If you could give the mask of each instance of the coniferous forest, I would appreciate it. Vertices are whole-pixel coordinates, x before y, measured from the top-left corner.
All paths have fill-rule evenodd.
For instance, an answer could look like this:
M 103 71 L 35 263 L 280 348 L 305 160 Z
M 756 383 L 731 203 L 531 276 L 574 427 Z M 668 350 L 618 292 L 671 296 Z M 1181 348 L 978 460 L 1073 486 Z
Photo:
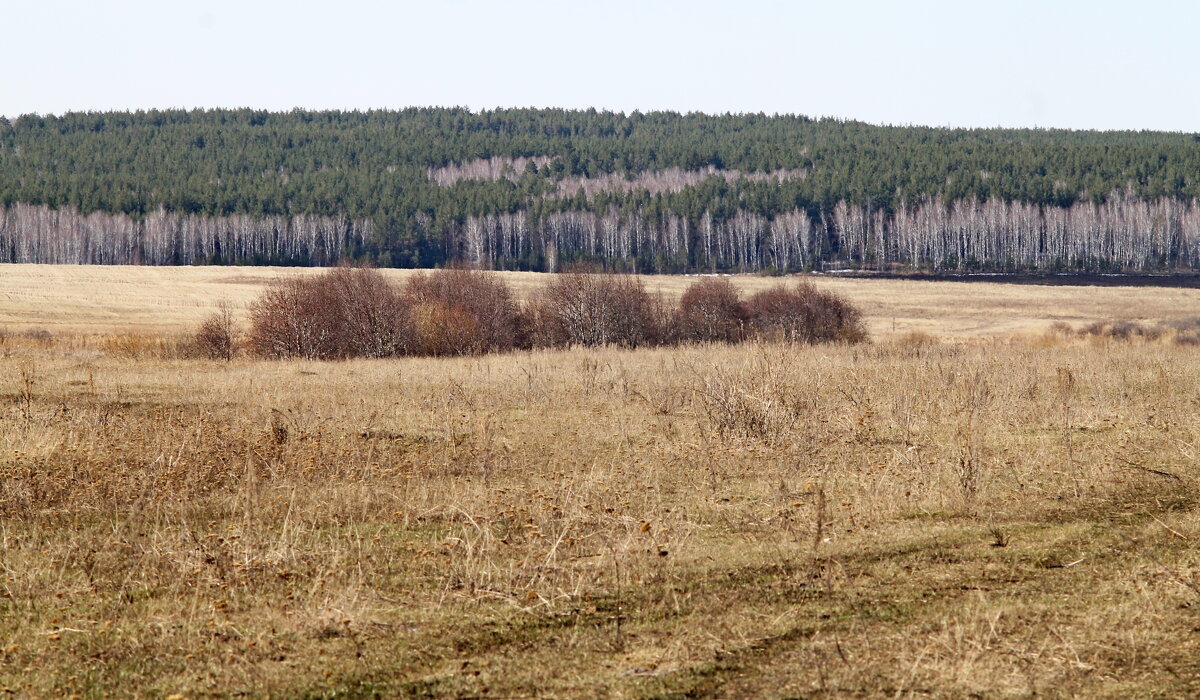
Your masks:
M 147 264 L 330 264 L 347 259 L 381 266 L 428 267 L 457 261 L 497 269 L 556 270 L 578 262 L 646 272 L 800 270 L 836 267 L 969 271 L 1168 271 L 1200 267 L 1200 136 L 1182 133 L 896 127 L 800 116 L 726 115 L 515 109 L 475 112 L 455 107 L 366 112 L 219 110 L 77 113 L 0 119 L 0 262 Z

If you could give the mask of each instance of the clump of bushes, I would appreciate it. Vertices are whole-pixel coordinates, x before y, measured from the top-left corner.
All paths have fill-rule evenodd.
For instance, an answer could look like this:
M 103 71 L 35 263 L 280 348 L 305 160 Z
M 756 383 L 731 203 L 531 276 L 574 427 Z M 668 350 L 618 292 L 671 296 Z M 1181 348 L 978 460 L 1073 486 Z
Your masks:
M 867 339 L 860 311 L 845 300 L 805 282 L 762 291 L 744 301 L 729 279 L 705 278 L 693 283 L 673 310 L 646 289 L 639 277 L 592 273 L 558 274 L 524 306 L 517 302 L 508 285 L 495 273 L 464 269 L 450 269 L 415 273 L 401 288 L 375 270 L 343 267 L 313 276 L 289 278 L 271 284 L 250 307 L 247 348 L 259 356 L 277 358 L 335 359 L 361 357 L 469 355 L 525 348 L 611 345 L 628 348 L 694 342 L 738 342 L 753 338 L 809 343 L 839 342 L 856 343 Z M 234 327 L 227 307 L 203 323 L 193 341 L 202 354 L 217 360 L 234 356 Z
M 661 302 L 646 291 L 641 281 L 633 276 L 590 273 L 569 273 L 555 276 L 546 286 L 532 308 L 531 321 L 534 343 L 543 346 L 562 346 L 581 345 L 590 346 L 613 345 L 630 348 L 661 343 L 663 339 L 664 319 Z
M 341 267 L 315 276 L 284 279 L 271 284 L 249 309 L 250 325 L 249 346 L 258 355 L 277 358 L 338 359 L 353 357 L 384 357 L 405 353 L 412 345 L 409 320 L 409 301 L 379 271 L 369 269 Z
M 728 278 L 704 278 L 692 284 L 681 297 L 674 324 L 674 337 L 683 342 L 737 342 L 747 337 L 751 315 L 749 306 L 742 301 L 736 288 Z
M 1119 340 L 1129 340 L 1135 338 L 1140 338 L 1148 340 L 1156 340 L 1164 334 L 1164 327 L 1160 325 L 1145 325 L 1135 321 L 1121 320 L 1097 321 L 1081 329 L 1081 334 L 1086 335 L 1108 337 Z
M 431 272 L 418 272 L 407 281 L 404 294 L 412 306 L 417 355 L 457 355 L 510 350 L 523 344 L 521 312 L 507 284 L 493 273 L 464 269 L 448 269 Z
M 1174 333 L 1173 339 L 1176 344 L 1192 346 L 1200 345 L 1200 316 L 1194 316 L 1171 321 L 1166 324 Z
M 1147 341 L 1169 340 L 1179 345 L 1200 345 L 1200 317 L 1189 317 L 1151 324 L 1125 320 L 1116 320 L 1096 321 L 1078 330 L 1078 335 L 1124 341 L 1140 340 Z
M 47 343 L 53 340 L 53 334 L 49 331 L 42 328 L 36 329 L 27 329 L 21 333 L 21 337 L 30 340 Z
M 229 303 L 223 301 L 218 306 L 218 310 L 201 322 L 192 340 L 192 346 L 197 354 L 209 359 L 230 361 L 235 353 L 236 340 L 235 336 L 236 330 L 232 307 Z
M 856 343 L 864 341 L 867 336 L 860 310 L 838 295 L 818 290 L 812 283 L 800 282 L 791 287 L 781 285 L 757 293 L 748 300 L 750 324 L 756 334 L 765 338 L 807 343 L 843 342 Z

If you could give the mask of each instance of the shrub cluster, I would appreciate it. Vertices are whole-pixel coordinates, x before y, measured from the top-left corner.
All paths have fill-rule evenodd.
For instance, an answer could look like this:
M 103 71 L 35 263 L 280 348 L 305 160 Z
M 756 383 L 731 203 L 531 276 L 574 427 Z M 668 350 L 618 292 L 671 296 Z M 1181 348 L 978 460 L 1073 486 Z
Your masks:
M 353 357 L 382 357 L 403 354 L 412 348 L 412 336 L 409 320 L 411 302 L 377 271 L 358 268 L 340 267 L 316 276 L 291 278 L 272 283 L 250 307 L 250 349 L 261 356 L 283 358 L 334 359 Z
M 1122 341 L 1142 340 L 1150 342 L 1162 340 L 1168 340 L 1179 345 L 1200 345 L 1200 317 L 1187 317 L 1164 322 L 1160 321 L 1153 324 L 1127 320 L 1117 320 L 1097 321 L 1079 329 L 1078 335 L 1105 338 Z M 1056 330 L 1065 327 L 1062 332 L 1069 332 L 1071 327 L 1065 324 L 1061 327 L 1056 324 Z
M 704 278 L 692 284 L 681 297 L 675 320 L 676 339 L 686 342 L 738 342 L 747 336 L 751 315 L 749 306 L 741 300 L 736 287 L 726 278 Z
M 535 345 L 552 347 L 578 345 L 591 346 L 613 345 L 630 348 L 663 343 L 670 322 L 660 300 L 647 292 L 639 278 L 630 276 L 590 273 L 569 273 L 555 276 L 530 307 L 531 340 Z
M 494 273 L 463 269 L 446 269 L 428 273 L 420 271 L 408 280 L 405 290 L 406 299 L 412 306 L 411 318 L 416 340 L 415 353 L 423 355 L 458 355 L 511 350 L 524 344 L 521 311 L 508 286 Z
M 591 273 L 558 274 L 526 304 L 518 303 L 508 285 L 495 273 L 458 268 L 416 273 L 401 287 L 392 284 L 377 270 L 343 267 L 310 277 L 291 278 L 272 283 L 250 307 L 248 349 L 261 356 L 279 358 L 336 359 L 357 357 L 469 355 L 526 348 L 612 345 L 626 348 L 697 342 L 738 342 L 756 337 L 806 343 L 865 341 L 860 311 L 837 295 L 821 291 L 806 282 L 764 290 L 743 301 L 729 279 L 705 278 L 693 283 L 673 310 L 645 288 L 639 277 Z M 226 359 L 232 355 L 232 323 L 224 311 L 204 322 L 195 340 L 209 357 Z
M 861 311 L 836 294 L 819 290 L 811 283 L 801 282 L 791 287 L 781 285 L 757 293 L 748 300 L 750 325 L 755 333 L 766 338 L 808 343 L 842 342 L 855 343 L 864 341 L 867 336 L 862 320 Z
M 233 308 L 228 302 L 221 302 L 216 311 L 202 322 L 195 333 L 192 342 L 192 348 L 195 354 L 211 359 L 216 359 L 228 361 L 233 358 L 235 351 L 236 329 L 233 317 Z

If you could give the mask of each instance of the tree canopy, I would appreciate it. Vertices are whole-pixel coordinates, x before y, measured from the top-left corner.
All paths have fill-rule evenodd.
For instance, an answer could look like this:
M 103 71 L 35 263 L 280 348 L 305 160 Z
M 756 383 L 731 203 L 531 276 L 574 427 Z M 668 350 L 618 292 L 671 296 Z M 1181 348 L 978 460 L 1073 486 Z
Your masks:
M 735 258 L 697 257 L 705 227 L 734 226 L 739 217 L 760 217 L 760 238 L 778 218 L 803 213 L 822 236 L 821 256 L 844 256 L 841 234 L 832 222 L 840 202 L 881 220 L 881 231 L 890 230 L 898 213 L 936 205 L 949 211 L 962 202 L 1035 207 L 1041 212 L 1124 201 L 1189 203 L 1200 195 L 1200 142 L 1193 133 L 1105 132 L 1035 129 L 962 129 L 873 125 L 852 121 L 788 115 L 507 109 L 476 112 L 459 108 L 413 108 L 396 111 L 165 110 L 27 115 L 0 124 L 0 207 L 35 205 L 85 216 L 97 212 L 141 222 L 154 214 L 211 219 L 333 217 L 359 223 L 356 234 L 339 242 L 340 253 L 391 265 L 429 265 L 472 254 L 470 226 L 521 215 L 520 226 L 536 232 L 569 215 L 589 214 L 596 232 L 608 216 L 633 241 L 640 226 L 653 230 L 655 243 L 623 250 L 559 252 L 585 258 L 615 254 L 642 268 L 687 269 L 736 266 Z M 495 264 L 523 267 L 551 266 L 544 249 L 490 260 Z M 665 249 L 673 225 L 679 229 L 677 250 Z

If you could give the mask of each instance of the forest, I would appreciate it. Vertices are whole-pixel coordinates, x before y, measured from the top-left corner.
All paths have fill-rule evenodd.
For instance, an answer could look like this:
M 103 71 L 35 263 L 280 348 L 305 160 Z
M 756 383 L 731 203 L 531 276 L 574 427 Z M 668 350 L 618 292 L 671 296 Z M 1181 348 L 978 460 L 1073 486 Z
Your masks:
M 385 267 L 429 267 L 459 262 L 492 269 L 556 270 L 583 263 L 615 270 L 657 272 L 821 270 L 841 267 L 948 271 L 1166 271 L 1200 267 L 1200 134 L 878 126 L 848 120 L 791 115 L 610 112 L 596 110 L 413 108 L 396 111 L 159 110 L 0 117 L 0 262 L 143 264 L 259 264 L 326 265 L 345 260 Z

